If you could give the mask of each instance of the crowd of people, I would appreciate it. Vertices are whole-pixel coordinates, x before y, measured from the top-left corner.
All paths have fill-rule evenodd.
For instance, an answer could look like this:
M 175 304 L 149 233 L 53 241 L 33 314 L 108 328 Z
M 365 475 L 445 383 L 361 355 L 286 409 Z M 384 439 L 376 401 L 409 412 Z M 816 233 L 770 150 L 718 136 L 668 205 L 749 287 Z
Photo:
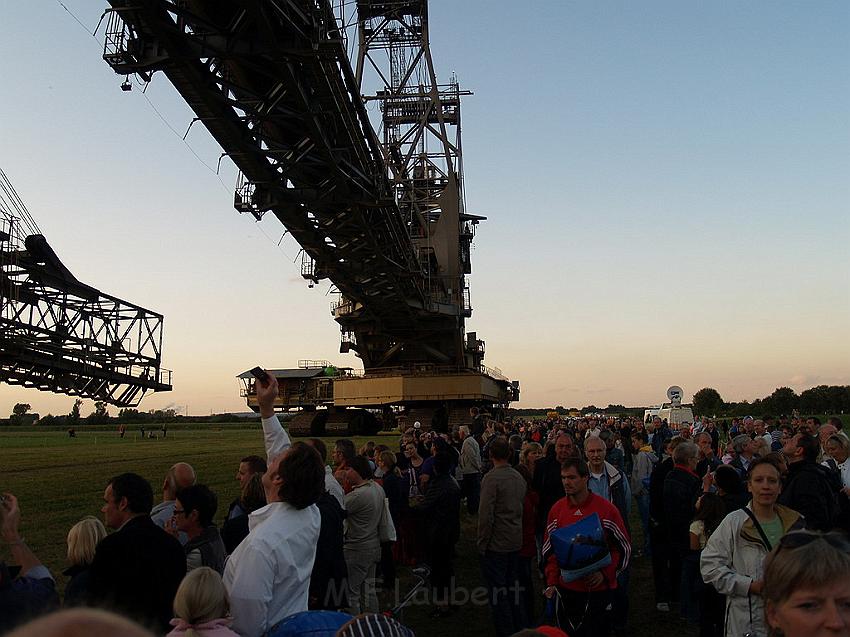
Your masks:
M 329 451 L 321 438 L 293 442 L 273 410 L 278 385 L 273 378 L 256 383 L 266 456 L 243 456 L 236 472 L 240 490 L 217 526 L 218 497 L 185 461 L 173 465 L 162 480 L 161 501 L 155 504 L 152 484 L 133 472 L 110 478 L 103 493 L 102 520 L 86 516 L 68 531 L 68 581 L 61 605 L 53 577 L 20 537 L 21 508 L 13 494 L 5 494 L 0 511 L 1 538 L 11 549 L 13 568 L 0 562 L 0 632 L 64 605 L 65 610 L 19 627 L 15 635 L 46 634 L 56 622 L 103 624 L 132 620 L 141 633 L 213 637 L 303 634 L 305 621 L 325 621 L 326 634 L 411 635 L 412 631 L 381 611 L 378 590 L 396 591 L 398 567 L 409 567 L 426 579 L 434 626 L 449 626 L 460 605 L 477 600 L 463 591 L 477 585 L 492 614 L 492 634 L 599 636 L 631 633 L 629 597 L 635 560 L 644 558 L 651 567 L 657 614 L 677 612 L 703 637 L 823 634 L 850 635 L 850 485 L 850 444 L 838 420 L 746 418 L 719 427 L 709 418 L 676 425 L 654 418 L 586 418 L 496 422 L 473 407 L 467 424 L 441 433 L 415 423 L 401 434 L 397 448 L 371 442 L 358 449 L 351 439 L 339 439 Z M 481 581 L 459 583 L 453 568 L 463 519 L 475 523 Z

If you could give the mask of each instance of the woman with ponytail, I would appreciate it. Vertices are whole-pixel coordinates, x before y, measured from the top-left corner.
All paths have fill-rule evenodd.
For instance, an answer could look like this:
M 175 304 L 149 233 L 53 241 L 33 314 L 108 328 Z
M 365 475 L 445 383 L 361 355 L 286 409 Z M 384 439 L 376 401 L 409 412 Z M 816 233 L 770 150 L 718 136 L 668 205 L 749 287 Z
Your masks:
M 170 623 L 174 627 L 167 637 L 239 637 L 229 627 L 229 604 L 226 591 L 220 575 L 214 570 L 208 567 L 199 567 L 189 572 L 182 581 L 175 596 L 173 608 L 176 616 Z

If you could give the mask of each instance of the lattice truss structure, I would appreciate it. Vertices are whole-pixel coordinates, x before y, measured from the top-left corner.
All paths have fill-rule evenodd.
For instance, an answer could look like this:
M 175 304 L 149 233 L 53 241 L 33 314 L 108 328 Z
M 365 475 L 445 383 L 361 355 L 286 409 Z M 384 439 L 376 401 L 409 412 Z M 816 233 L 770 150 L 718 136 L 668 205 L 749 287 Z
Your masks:
M 171 390 L 171 372 L 161 368 L 162 316 L 99 291 L 77 280 L 60 261 L 41 233 L 4 173 L 0 169 L 0 382 L 104 401 L 122 407 L 137 406 L 146 392 Z
M 423 142 L 404 130 L 407 115 L 390 115 L 392 130 L 382 144 L 372 125 L 346 47 L 348 42 L 341 4 L 335 7 L 330 0 L 179 0 L 112 0 L 103 57 L 118 74 L 137 74 L 147 82 L 155 71 L 162 71 L 240 171 L 235 198 L 236 209 L 261 219 L 270 210 L 303 248 L 302 276 L 314 282 L 329 278 L 340 297 L 331 309 L 343 332 L 341 351 L 355 350 L 366 369 L 418 362 L 465 366 L 464 319 L 471 311 L 464 299 L 461 233 L 471 234 L 472 219 L 459 219 L 459 144 L 436 146 L 434 153 L 423 151 Z M 453 119 L 453 105 L 425 106 L 427 127 L 442 127 L 440 120 Z M 394 3 L 357 2 L 358 10 L 371 21 L 383 7 L 395 12 Z M 406 105 L 384 100 L 392 112 L 406 113 Z M 404 103 L 422 99 L 404 88 Z M 444 212 L 453 196 L 454 220 Z M 428 11 L 424 0 L 415 4 L 419 15 Z M 417 160 L 398 159 L 413 154 Z
M 382 132 L 382 149 L 398 204 L 429 280 L 431 295 L 449 307 L 457 308 L 461 317 L 471 317 L 472 309 L 466 275 L 471 273 L 471 248 L 476 226 L 484 217 L 467 214 L 465 208 L 461 135 L 461 96 L 472 94 L 461 90 L 455 76 L 446 85 L 438 82 L 430 47 L 428 0 L 359 0 L 357 4 L 356 35 L 356 77 L 366 104 L 377 103 L 380 113 L 379 128 Z M 467 362 L 474 366 L 469 356 L 480 363 L 480 358 L 467 348 Z M 342 13 L 347 3 L 341 0 L 338 11 Z

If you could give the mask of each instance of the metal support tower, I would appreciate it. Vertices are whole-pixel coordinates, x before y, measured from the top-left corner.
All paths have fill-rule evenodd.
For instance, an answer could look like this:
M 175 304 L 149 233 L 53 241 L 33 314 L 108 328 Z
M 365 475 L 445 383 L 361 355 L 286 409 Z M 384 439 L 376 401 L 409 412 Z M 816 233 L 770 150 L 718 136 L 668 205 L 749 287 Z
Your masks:
M 459 123 L 458 88 L 446 87 L 422 105 L 421 92 L 409 93 L 403 70 L 395 73 L 402 95 L 388 101 L 394 153 L 415 155 L 415 160 L 390 159 L 374 131 L 346 47 L 344 28 L 337 20 L 330 0 L 287 0 L 283 2 L 176 0 L 112 0 L 103 59 L 120 75 L 136 73 L 147 82 L 155 71 L 162 71 L 241 172 L 235 198 L 236 209 L 261 218 L 271 210 L 303 248 L 302 275 L 313 283 L 328 278 L 342 296 L 332 309 L 343 333 L 341 351 L 355 350 L 367 370 L 424 364 L 477 369 L 481 357 L 471 359 L 465 346 L 464 319 L 470 312 L 463 274 L 468 271 L 468 247 L 476 217 L 463 216 L 460 198 L 459 143 L 451 144 L 448 127 Z M 402 131 L 412 117 L 438 132 L 444 143 L 431 150 L 423 140 Z M 370 21 L 389 3 L 357 3 Z M 425 1 L 405 4 L 426 12 Z M 420 115 L 406 113 L 411 104 Z
M 392 188 L 426 276 L 431 297 L 457 317 L 457 339 L 453 345 L 459 358 L 470 368 L 478 368 L 483 357 L 483 344 L 473 337 L 469 347 L 464 342 L 464 319 L 471 316 L 472 310 L 466 274 L 471 273 L 471 246 L 476 224 L 485 218 L 465 213 L 461 133 L 461 96 L 472 94 L 461 90 L 455 76 L 446 84 L 439 84 L 431 55 L 427 0 L 357 0 L 357 57 L 355 74 L 365 102 L 377 102 L 380 113 L 380 127 L 383 131 L 382 148 Z M 378 86 L 371 94 L 366 86 Z
M 161 368 L 162 316 L 103 293 L 77 280 L 58 258 L 41 233 L 4 173 L 0 169 L 0 382 L 99 400 L 123 407 L 137 406 L 147 391 L 167 391 L 171 389 L 171 371 Z

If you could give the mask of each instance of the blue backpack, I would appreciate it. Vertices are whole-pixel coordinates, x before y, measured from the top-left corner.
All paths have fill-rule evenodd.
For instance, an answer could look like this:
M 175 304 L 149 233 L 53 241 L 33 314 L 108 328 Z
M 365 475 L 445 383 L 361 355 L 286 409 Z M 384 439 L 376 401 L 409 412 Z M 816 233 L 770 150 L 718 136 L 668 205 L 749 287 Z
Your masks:
M 604 535 L 600 518 L 598 514 L 594 513 L 570 525 L 559 528 L 550 534 L 550 540 L 560 571 L 562 579 L 566 582 L 574 581 L 603 568 L 612 563 L 610 551 Z

